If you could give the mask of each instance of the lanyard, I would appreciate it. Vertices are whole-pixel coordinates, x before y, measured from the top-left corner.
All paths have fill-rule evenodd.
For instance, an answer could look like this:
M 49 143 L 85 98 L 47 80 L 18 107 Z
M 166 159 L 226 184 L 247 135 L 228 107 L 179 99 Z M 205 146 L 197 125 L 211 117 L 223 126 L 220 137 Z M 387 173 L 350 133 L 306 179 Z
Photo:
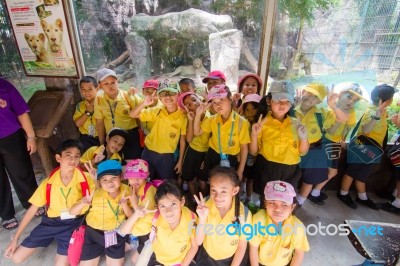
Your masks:
M 232 140 L 233 131 L 234 127 L 234 124 L 236 115 L 234 112 L 233 119 L 233 120 L 231 124 L 230 134 L 228 143 L 228 147 L 229 147 Z M 220 123 L 218 123 L 218 143 L 221 159 L 223 159 L 222 156 L 223 156 L 221 144 L 220 135 Z
M 115 124 L 115 114 L 118 101 L 117 103 L 117 101 L 113 103 L 114 110 L 113 110 L 109 101 L 107 101 L 108 105 L 109 105 L 112 119 L 112 125 L 114 128 Z
M 60 186 L 61 193 L 63 197 L 65 200 L 65 205 L 68 210 L 67 200 L 72 188 L 69 188 L 68 193 L 67 191 L 67 195 L 65 195 L 63 190 Z
M 116 210 L 115 211 L 111 204 L 109 199 L 108 201 L 107 199 L 108 204 L 114 215 L 116 219 L 116 227 L 118 226 L 119 218 L 118 220 L 119 205 L 118 205 Z

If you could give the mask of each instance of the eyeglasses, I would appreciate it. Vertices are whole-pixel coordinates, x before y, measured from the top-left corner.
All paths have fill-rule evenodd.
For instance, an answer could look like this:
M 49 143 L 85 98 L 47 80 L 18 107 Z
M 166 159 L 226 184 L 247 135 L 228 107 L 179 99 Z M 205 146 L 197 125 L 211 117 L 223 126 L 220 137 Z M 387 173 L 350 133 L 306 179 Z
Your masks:
M 172 97 L 178 94 L 176 92 L 164 91 L 162 93 L 161 91 L 158 95 L 160 96 L 158 97 L 163 97 L 172 96 Z

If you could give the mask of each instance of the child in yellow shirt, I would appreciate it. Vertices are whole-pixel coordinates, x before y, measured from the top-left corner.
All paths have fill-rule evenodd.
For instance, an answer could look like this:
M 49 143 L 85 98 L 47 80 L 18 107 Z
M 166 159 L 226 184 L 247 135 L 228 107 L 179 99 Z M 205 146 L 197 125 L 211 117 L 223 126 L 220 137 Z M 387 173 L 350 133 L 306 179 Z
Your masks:
M 25 214 L 17 231 L 5 252 L 5 257 L 12 259 L 14 263 L 19 264 L 23 262 L 35 252 L 40 247 L 46 247 L 50 245 L 53 240 L 57 240 L 57 253 L 54 264 L 57 265 L 68 265 L 67 252 L 69 243 L 73 230 L 77 228 L 81 223 L 81 219 L 69 214 L 70 207 L 87 195 L 95 188 L 95 184 L 89 176 L 77 168 L 81 154 L 82 146 L 79 141 L 70 139 L 62 142 L 56 151 L 56 160 L 61 166 L 55 169 L 51 175 L 42 182 L 32 196 L 29 201 L 32 204 Z M 47 206 L 47 214 L 43 216 L 40 224 L 32 230 L 29 236 L 18 247 L 18 240 L 35 215 L 38 209 L 43 206 Z
M 84 76 L 80 81 L 80 90 L 82 97 L 85 99 L 76 105 L 75 111 L 73 119 L 80 132 L 80 139 L 83 145 L 84 152 L 88 149 L 93 146 L 100 146 L 96 126 L 96 121 L 94 117 L 94 103 L 96 96 L 98 83 L 97 83 L 96 79 L 90 76 Z
M 271 181 L 267 183 L 264 191 L 265 199 L 265 209 L 262 209 L 253 216 L 253 225 L 261 224 L 268 228 L 264 234 L 256 234 L 250 241 L 250 262 L 251 266 L 274 266 L 301 265 L 304 258 L 304 252 L 309 251 L 309 246 L 305 228 L 302 222 L 292 214 L 296 204 L 292 203 L 296 194 L 292 185 L 283 181 Z M 279 233 L 277 232 L 280 227 L 284 229 Z
M 128 138 L 128 134 L 125 130 L 118 128 L 113 128 L 108 134 L 106 138 L 106 143 L 100 146 L 94 146 L 90 148 L 82 155 L 81 160 L 81 165 L 90 161 L 93 166 L 95 166 L 101 162 L 107 160 L 116 160 L 124 164 L 124 159 L 122 154 L 120 152 L 124 146 Z
M 84 197 L 80 202 L 71 207 L 70 213 L 75 215 L 82 214 L 91 206 L 86 217 L 86 224 L 87 224 L 81 258 L 80 266 L 91 265 L 98 265 L 101 254 L 106 253 L 106 265 L 123 265 L 125 253 L 125 244 L 127 240 L 127 236 L 122 236 L 117 233 L 117 229 L 126 218 L 131 216 L 133 212 L 125 196 L 130 194 L 130 190 L 128 186 L 121 183 L 121 179 L 122 167 L 119 161 L 112 160 L 108 160 L 98 164 L 97 178 L 99 181 L 101 188 L 97 189 L 92 195 Z
M 168 266 L 177 265 L 185 266 L 192 265 L 197 265 L 192 261 L 197 252 L 198 246 L 194 238 L 194 228 L 193 224 L 196 220 L 196 215 L 184 206 L 185 199 L 181 190 L 175 185 L 169 182 L 164 182 L 158 188 L 155 197 L 157 205 L 157 211 L 152 211 L 145 208 L 133 214 L 123 225 L 120 229 L 121 233 L 127 234 L 131 233 L 135 235 L 144 234 L 150 234 L 149 240 L 152 245 L 153 253 L 147 266 L 164 265 Z

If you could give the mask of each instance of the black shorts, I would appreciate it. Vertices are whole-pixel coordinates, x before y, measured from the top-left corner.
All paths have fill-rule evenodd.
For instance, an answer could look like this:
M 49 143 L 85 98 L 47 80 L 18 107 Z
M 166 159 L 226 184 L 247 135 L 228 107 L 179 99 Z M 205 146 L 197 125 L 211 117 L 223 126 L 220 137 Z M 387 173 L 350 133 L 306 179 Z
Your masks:
M 108 257 L 115 259 L 119 259 L 124 258 L 125 254 L 125 244 L 129 236 L 127 235 L 123 237 L 117 234 L 117 244 L 109 247 L 105 249 L 105 244 L 104 231 L 95 229 L 87 225 L 86 229 L 84 242 L 82 250 L 81 260 L 83 261 L 90 260 L 94 259 L 100 256 L 104 253 Z
M 140 158 L 142 153 L 142 149 L 140 146 L 140 142 L 139 138 L 138 127 L 135 128 L 127 130 L 128 134 L 128 139 L 127 139 L 125 144 L 122 149 L 122 153 L 124 156 L 124 160 L 131 159 L 136 159 Z
M 43 216 L 40 224 L 33 229 L 28 237 L 24 239 L 20 246 L 23 246 L 29 248 L 48 247 L 55 239 L 57 242 L 57 254 L 62 255 L 67 255 L 69 243 L 73 230 L 79 226 L 81 222 L 81 218 L 62 220 L 59 217 L 55 218 L 50 218 L 46 216 Z
M 147 265 L 148 266 L 165 266 L 156 260 L 156 256 L 154 252 L 153 252 L 151 256 Z M 191 266 L 197 266 L 197 265 L 192 259 L 192 262 L 188 265 Z
M 400 167 L 395 167 L 394 170 L 394 176 L 396 181 L 400 182 Z
M 359 181 L 365 183 L 367 178 L 376 172 L 379 168 L 380 164 L 376 163 L 367 164 L 355 163 L 348 163 L 346 166 L 345 174 L 346 174 L 354 179 Z
M 198 252 L 196 256 L 196 266 L 230 266 L 233 260 L 234 255 L 230 257 L 225 259 L 220 260 L 216 260 L 211 257 L 210 256 L 204 248 L 203 246 L 200 246 Z M 240 266 L 245 266 L 249 265 L 248 260 L 248 249 L 246 249 L 246 252 Z
M 243 177 L 247 179 L 253 179 L 253 175 L 254 163 L 256 159 L 257 158 L 253 156 L 249 154 L 248 154 L 245 166 L 243 173 Z
M 149 238 L 149 235 L 151 234 L 146 234 L 148 235 L 138 236 L 137 235 L 139 245 L 138 246 L 137 250 L 139 254 L 140 254 L 143 249 L 146 242 Z
M 174 171 L 175 161 L 173 153 L 160 153 L 150 150 L 146 147 L 145 147 L 142 154 L 142 159 L 148 162 L 150 170 L 150 180 L 157 179 L 166 179 L 170 181 L 174 181 L 176 176 Z
M 207 152 L 199 152 L 188 146 L 186 150 L 183 162 L 182 170 L 181 179 L 185 181 L 192 181 L 197 176 L 201 169 L 200 169 L 205 157 L 206 153 Z
M 325 139 L 324 142 L 325 150 L 328 161 L 328 166 L 329 168 L 338 169 L 339 163 L 340 158 L 343 156 L 344 152 L 344 151 L 341 147 L 341 143 L 337 143 L 327 139 Z
M 215 167 L 216 166 L 220 164 L 221 159 L 220 154 L 211 148 L 209 148 L 205 156 L 203 169 L 200 171 L 198 176 L 201 181 L 207 182 L 209 179 L 209 171 Z M 230 163 L 230 167 L 236 169 L 238 164 L 238 160 L 236 155 L 228 155 L 228 159 Z
M 300 174 L 298 164 L 290 165 L 269 161 L 259 154 L 256 159 L 253 169 L 254 176 L 253 180 L 253 190 L 260 195 L 264 195 L 264 189 L 266 185 L 269 181 L 281 180 L 292 184 L 295 189 L 300 178 L 299 175 Z
M 325 151 L 324 146 L 320 143 L 313 145 L 312 143 L 307 154 L 301 157 L 300 167 L 302 171 L 302 181 L 307 184 L 316 185 L 322 183 L 328 179 L 328 160 Z
M 80 140 L 82 144 L 84 149 L 83 153 L 91 147 L 96 146 L 100 146 L 100 142 L 98 137 L 88 136 L 90 135 L 81 134 L 80 136 Z

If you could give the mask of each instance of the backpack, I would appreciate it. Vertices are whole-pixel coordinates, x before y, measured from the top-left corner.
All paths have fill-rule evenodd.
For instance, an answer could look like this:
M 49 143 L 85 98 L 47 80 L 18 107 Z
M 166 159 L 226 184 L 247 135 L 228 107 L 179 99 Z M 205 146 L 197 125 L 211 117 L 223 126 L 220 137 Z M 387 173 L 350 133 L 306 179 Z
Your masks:
M 89 185 L 87 181 L 87 179 L 84 173 L 80 168 L 75 168 L 79 170 L 83 177 L 86 180 L 80 183 L 81 188 L 82 196 L 85 197 L 87 192 L 90 193 L 89 190 Z M 52 184 L 47 183 L 46 186 L 46 208 L 49 208 L 50 203 L 50 199 Z M 56 172 L 60 169 L 60 167 L 56 167 L 51 173 L 48 179 L 49 180 L 53 177 Z
M 150 181 L 149 181 L 145 184 L 144 188 L 144 192 L 142 196 L 140 196 L 140 200 L 143 201 L 146 195 L 148 189 L 152 186 L 155 186 L 153 187 L 157 188 L 165 181 L 163 180 L 155 179 Z

